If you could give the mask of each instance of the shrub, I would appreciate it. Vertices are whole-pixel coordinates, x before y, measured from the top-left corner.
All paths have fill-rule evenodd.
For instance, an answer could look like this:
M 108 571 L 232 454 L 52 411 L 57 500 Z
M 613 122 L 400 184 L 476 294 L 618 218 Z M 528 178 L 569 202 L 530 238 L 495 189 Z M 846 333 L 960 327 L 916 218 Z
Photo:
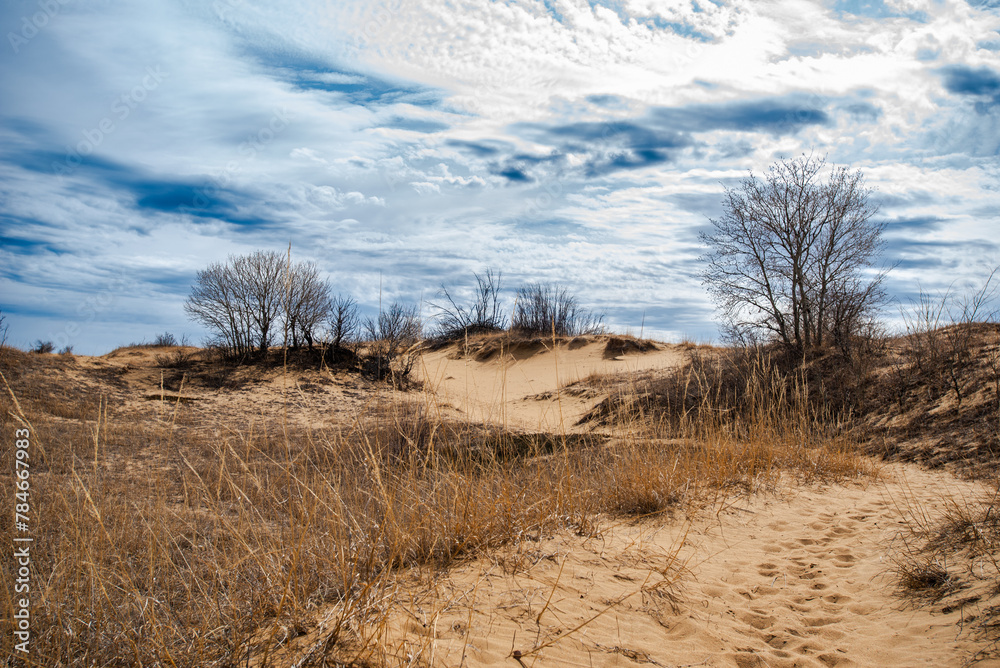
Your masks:
M 174 335 L 169 332 L 165 332 L 156 336 L 150 345 L 154 347 L 170 347 L 178 345 L 178 343 Z
M 47 341 L 37 340 L 33 348 L 32 347 L 32 352 L 40 354 L 46 354 L 54 352 L 54 345 L 51 341 Z
M 603 333 L 603 315 L 596 315 L 591 311 L 580 306 L 576 298 L 565 288 L 557 288 L 550 284 L 534 283 L 522 287 L 517 290 L 516 302 L 511 329 L 526 334 L 550 334 L 570 336 Z
M 906 335 L 903 351 L 903 360 L 908 368 L 896 368 L 899 382 L 905 385 L 910 375 L 931 387 L 944 387 L 954 392 L 959 410 L 972 378 L 967 371 L 974 366 L 977 353 L 977 321 L 995 321 L 997 312 L 988 310 L 990 304 L 997 294 L 997 287 L 994 281 L 998 269 L 994 269 L 979 288 L 972 293 L 959 297 L 950 288 L 938 297 L 921 291 L 918 299 L 902 312 Z
M 292 264 L 286 256 L 273 251 L 257 251 L 243 256 L 231 256 L 225 264 L 215 263 L 197 274 L 197 281 L 185 305 L 185 309 L 191 318 L 205 325 L 212 333 L 209 345 L 224 348 L 229 357 L 245 357 L 253 353 L 264 354 L 275 339 L 275 332 L 284 329 L 285 342 L 297 348 L 301 342 L 311 347 L 320 334 L 319 329 L 329 318 L 331 309 L 330 288 L 328 281 L 320 279 L 318 269 L 311 261 Z
M 285 310 L 286 337 L 291 333 L 293 347 L 298 348 L 301 339 L 311 349 L 315 341 L 320 335 L 320 329 L 330 316 L 333 305 L 330 295 L 330 284 L 319 277 L 318 268 L 312 262 L 304 262 L 292 266 L 289 270 Z
M 379 380 L 391 378 L 395 386 L 405 385 L 417 357 L 412 348 L 421 338 L 422 326 L 416 305 L 407 306 L 395 301 L 387 310 L 380 312 L 376 319 L 370 318 L 366 320 L 364 328 L 368 341 L 365 352 L 361 357 L 363 374 Z
M 441 286 L 440 295 L 446 303 L 431 305 L 438 309 L 439 334 L 447 339 L 474 333 L 486 333 L 502 331 L 507 328 L 507 320 L 502 311 L 502 303 L 500 298 L 501 284 L 501 273 L 488 268 L 483 275 L 475 274 L 477 283 L 472 300 L 468 305 L 460 305 L 445 286 Z
M 355 340 L 359 331 L 360 321 L 357 302 L 349 295 L 339 294 L 331 300 L 328 323 L 328 335 L 333 357 L 335 361 L 341 357 L 341 351 Z
M 245 256 L 231 256 L 225 264 L 215 263 L 197 274 L 197 281 L 185 305 L 185 309 L 191 318 L 208 327 L 213 333 L 212 343 L 226 349 L 234 356 L 246 355 L 255 351 L 266 352 L 272 340 L 274 327 L 280 315 L 283 296 L 282 282 L 286 269 L 284 258 L 277 252 L 257 251 Z

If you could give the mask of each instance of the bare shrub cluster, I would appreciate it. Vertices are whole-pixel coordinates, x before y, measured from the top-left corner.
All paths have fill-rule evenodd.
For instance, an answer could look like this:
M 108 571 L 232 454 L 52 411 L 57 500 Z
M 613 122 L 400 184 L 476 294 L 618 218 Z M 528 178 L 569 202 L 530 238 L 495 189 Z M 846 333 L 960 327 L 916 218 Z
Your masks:
M 487 269 L 483 275 L 475 274 L 476 286 L 470 304 L 461 304 L 447 287 L 442 285 L 440 289 L 440 296 L 444 301 L 440 304 L 430 304 L 438 310 L 439 326 L 439 335 L 445 338 L 454 338 L 471 334 L 499 332 L 507 329 L 507 319 L 502 309 L 501 288 L 502 273 Z
M 390 378 L 395 386 L 400 386 L 405 383 L 418 357 L 415 346 L 421 338 L 422 324 L 416 307 L 395 302 L 387 309 L 382 311 L 374 318 L 367 318 L 364 324 L 366 340 L 361 357 L 362 371 L 367 375 L 378 380 Z
M 509 323 L 503 305 L 501 273 L 488 268 L 483 275 L 475 274 L 476 284 L 470 301 L 462 302 L 443 284 L 439 293 L 442 303 L 430 305 L 437 309 L 438 327 L 437 335 L 445 340 L 469 335 L 507 331 L 526 336 L 550 335 L 571 336 L 604 333 L 603 316 L 581 306 L 576 296 L 567 288 L 547 283 L 536 282 L 523 285 L 515 291 L 511 319 Z
M 292 348 L 320 346 L 323 359 L 336 364 L 355 363 L 367 376 L 403 383 L 412 369 L 415 353 L 408 352 L 424 332 L 418 308 L 397 303 L 373 317 L 362 318 L 357 301 L 345 293 L 333 294 L 329 281 L 321 278 L 317 266 L 310 262 L 291 263 L 290 258 L 273 251 L 257 251 L 248 255 L 230 257 L 225 263 L 217 263 L 198 273 L 197 280 L 184 307 L 189 316 L 213 332 L 209 343 L 231 359 L 265 360 L 269 348 L 277 342 Z M 475 274 L 476 284 L 471 301 L 465 302 L 445 286 L 440 287 L 441 304 L 432 304 L 437 310 L 437 335 L 446 338 L 512 330 L 525 335 L 573 335 L 601 333 L 603 317 L 581 307 L 569 290 L 538 282 L 518 288 L 512 322 L 509 326 L 503 307 L 501 273 L 488 269 L 482 274 Z M 171 334 L 169 339 L 155 345 L 172 345 L 175 341 Z
M 898 592 L 904 597 L 922 605 L 930 604 L 943 613 L 970 606 L 975 612 L 968 615 L 968 623 L 976 634 L 990 643 L 981 654 L 995 657 L 1000 647 L 1000 607 L 983 605 L 1000 592 L 1000 564 L 996 555 L 1000 552 L 1000 489 L 995 480 L 988 490 L 974 498 L 946 499 L 943 512 L 931 514 L 908 498 L 898 499 L 897 504 L 904 518 L 904 528 L 894 540 L 897 544 L 892 563 Z
M 352 296 L 341 293 L 334 296 L 328 280 L 322 278 L 316 265 L 310 262 L 291 263 L 290 259 L 272 251 L 258 251 L 247 255 L 230 257 L 226 263 L 217 263 L 200 272 L 185 307 L 190 317 L 209 328 L 213 335 L 210 345 L 230 359 L 266 360 L 268 349 L 277 342 L 294 350 L 304 346 L 311 351 L 318 343 L 321 359 L 332 363 L 357 365 L 363 373 L 377 379 L 391 379 L 398 384 L 405 383 L 414 363 L 414 353 L 408 352 L 421 336 L 422 326 L 417 308 L 396 303 L 375 317 L 362 320 L 357 303 Z M 185 359 L 170 360 L 173 367 L 183 366 Z
M 969 373 L 985 359 L 986 367 L 1000 372 L 1000 364 L 996 363 L 997 354 L 985 346 L 984 325 L 996 322 L 999 310 L 994 303 L 998 290 L 995 280 L 998 269 L 994 269 L 980 287 L 969 293 L 958 295 L 950 288 L 938 297 L 921 291 L 918 299 L 902 310 L 905 332 L 901 357 L 895 369 L 899 385 L 898 391 L 901 397 L 911 385 L 918 384 L 931 390 L 946 390 L 954 393 L 959 411 L 970 391 L 977 385 L 977 374 Z M 1000 376 L 992 380 L 1000 384 Z
M 236 356 L 246 356 L 256 352 L 264 354 L 272 343 L 279 326 L 287 265 L 281 254 L 273 251 L 257 251 L 248 255 L 230 257 L 226 263 L 215 263 L 197 274 L 197 281 L 184 307 L 188 315 L 208 328 L 214 335 L 214 344 Z
M 357 302 L 349 295 L 339 294 L 331 299 L 328 321 L 328 339 L 333 360 L 337 361 L 343 354 L 344 349 L 353 343 L 359 331 L 360 321 Z
M 534 335 L 553 334 L 559 336 L 572 336 L 603 333 L 603 316 L 597 315 L 580 305 L 575 297 L 565 288 L 559 288 L 550 284 L 534 283 L 520 287 L 517 291 L 515 307 L 510 329 L 523 334 Z

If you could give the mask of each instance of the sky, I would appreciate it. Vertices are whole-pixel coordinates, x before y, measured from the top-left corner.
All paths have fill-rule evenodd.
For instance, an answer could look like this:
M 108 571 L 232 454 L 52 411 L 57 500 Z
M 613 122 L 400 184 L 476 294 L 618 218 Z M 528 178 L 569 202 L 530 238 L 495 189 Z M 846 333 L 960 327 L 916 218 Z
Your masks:
M 81 354 L 97 354 L 168 331 L 198 344 L 207 334 L 182 308 L 199 271 L 234 254 L 273 249 L 317 264 L 337 292 L 352 294 L 369 314 L 393 299 L 416 304 L 430 318 L 442 284 L 459 298 L 471 295 L 475 273 L 498 269 L 509 296 L 520 284 L 541 281 L 567 288 L 613 329 L 670 340 L 718 341 L 716 314 L 701 279 L 699 235 L 721 214 L 724 189 L 780 160 L 808 154 L 863 172 L 885 222 L 887 288 L 899 306 L 923 292 L 971 290 L 1000 260 L 1000 0 L 423 0 L 274 2 L 263 0 L 4 1 L 0 19 L 0 308 L 9 326 L 8 343 L 25 348 L 42 339 Z

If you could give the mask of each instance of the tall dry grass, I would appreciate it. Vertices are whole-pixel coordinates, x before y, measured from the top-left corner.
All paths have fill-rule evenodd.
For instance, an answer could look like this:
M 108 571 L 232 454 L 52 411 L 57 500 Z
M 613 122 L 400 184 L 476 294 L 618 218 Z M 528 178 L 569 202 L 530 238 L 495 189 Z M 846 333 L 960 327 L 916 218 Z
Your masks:
M 703 385 L 697 410 L 682 409 L 679 417 L 620 411 L 607 433 L 571 437 L 565 434 L 520 434 L 496 427 L 446 421 L 432 404 L 377 395 L 351 423 L 316 431 L 293 430 L 282 423 L 217 424 L 183 415 L 188 407 L 178 402 L 156 419 L 140 419 L 83 396 L 64 395 L 77 406 L 49 412 L 46 401 L 18 402 L 19 383 L 2 390 L 3 434 L 27 424 L 32 434 L 32 654 L 22 663 L 43 666 L 255 666 L 294 665 L 394 665 L 402 661 L 379 641 L 391 604 L 395 569 L 418 564 L 444 565 L 498 546 L 537 538 L 559 530 L 596 532 L 601 517 L 695 510 L 727 496 L 765 490 L 788 472 L 812 479 L 837 480 L 873 473 L 870 462 L 856 454 L 851 442 L 764 368 L 745 385 L 738 420 L 707 377 L 688 380 Z M 0 563 L 4 592 L 0 652 L 11 653 L 14 564 L 7 552 Z M 0 458 L 0 507 L 13 507 L 13 453 L 7 448 Z M 11 513 L 1 513 L 0 522 L 11 533 Z

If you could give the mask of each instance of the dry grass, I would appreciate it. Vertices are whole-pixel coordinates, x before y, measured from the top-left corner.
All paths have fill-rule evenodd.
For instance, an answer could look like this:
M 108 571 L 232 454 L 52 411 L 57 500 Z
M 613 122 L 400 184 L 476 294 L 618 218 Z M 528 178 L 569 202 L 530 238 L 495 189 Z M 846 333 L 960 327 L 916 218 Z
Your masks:
M 601 517 L 697 510 L 724 497 L 770 489 L 788 471 L 809 480 L 840 480 L 873 474 L 872 462 L 859 456 L 847 435 L 825 423 L 823 415 L 763 369 L 744 389 L 744 406 L 734 420 L 731 405 L 705 386 L 696 411 L 684 409 L 678 419 L 626 411 L 619 413 L 609 437 L 514 433 L 494 427 L 446 421 L 433 405 L 397 401 L 379 393 L 351 423 L 320 431 L 291 430 L 277 417 L 273 423 L 220 424 L 193 420 L 182 403 L 159 420 L 120 414 L 93 395 L 72 388 L 38 387 L 26 355 L 13 355 L 2 368 L 13 389 L 0 399 L 4 434 L 26 425 L 31 429 L 32 566 L 32 666 L 109 665 L 246 666 L 288 665 L 296 652 L 305 658 L 296 665 L 374 665 L 393 664 L 397 659 L 376 641 L 387 616 L 393 575 L 397 568 L 415 564 L 449 565 L 457 559 L 565 529 L 596 532 Z M 5 592 L 0 651 L 11 652 L 14 564 L 8 553 L 1 562 Z M 0 459 L 0 505 L 13 507 L 13 453 L 7 448 Z M 639 389 L 619 394 L 623 406 L 638 404 Z M 334 612 L 317 638 L 318 617 Z M 0 523 L 9 532 L 12 516 L 3 513 Z
M 990 604 L 1000 593 L 1000 563 L 997 558 L 1000 547 L 1000 486 L 994 482 L 992 488 L 976 498 L 945 498 L 943 511 L 932 513 L 913 501 L 912 494 L 895 501 L 904 519 L 904 528 L 897 537 L 892 559 L 892 570 L 899 595 L 917 605 L 931 605 L 939 612 L 946 614 L 961 610 L 962 628 L 969 628 L 985 645 L 972 661 L 1000 655 L 1000 606 Z

